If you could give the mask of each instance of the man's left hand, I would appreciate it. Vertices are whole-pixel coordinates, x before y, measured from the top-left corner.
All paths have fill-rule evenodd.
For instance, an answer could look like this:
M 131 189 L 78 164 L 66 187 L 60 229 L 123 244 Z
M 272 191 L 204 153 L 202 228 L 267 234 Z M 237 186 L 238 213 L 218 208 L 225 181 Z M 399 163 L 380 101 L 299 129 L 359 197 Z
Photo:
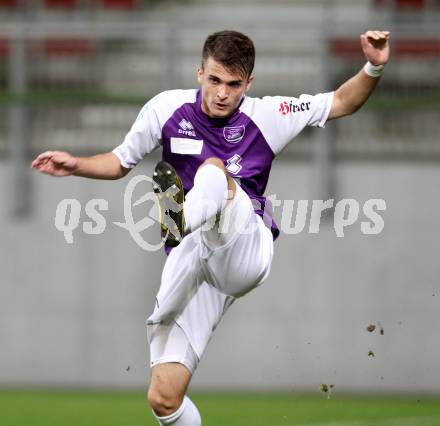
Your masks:
M 387 63 L 389 59 L 390 51 L 389 43 L 390 31 L 368 31 L 361 35 L 361 42 L 362 48 L 366 58 L 371 64 L 376 65 L 383 65 Z

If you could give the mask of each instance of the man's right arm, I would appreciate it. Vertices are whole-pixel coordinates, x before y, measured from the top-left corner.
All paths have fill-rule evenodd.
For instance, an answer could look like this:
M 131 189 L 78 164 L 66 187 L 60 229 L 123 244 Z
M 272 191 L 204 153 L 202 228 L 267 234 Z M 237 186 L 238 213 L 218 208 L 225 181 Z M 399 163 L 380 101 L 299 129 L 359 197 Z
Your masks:
M 133 168 L 148 154 L 160 147 L 162 135 L 162 125 L 167 121 L 174 111 L 189 99 L 195 98 L 195 91 L 169 91 L 158 95 L 143 106 L 138 116 L 120 145 L 116 147 L 113 151 L 88 157 L 76 157 L 66 152 L 60 151 L 48 151 L 41 154 L 32 162 L 32 168 L 53 176 L 79 176 L 97 179 L 107 179 L 111 180 L 123 177 Z
M 55 176 L 69 176 L 73 175 L 97 179 L 118 179 L 126 175 L 130 169 L 124 168 L 121 164 L 120 160 L 113 152 L 109 152 L 88 157 L 76 157 L 66 152 L 60 151 L 47 151 L 36 157 L 31 166 L 40 172 Z

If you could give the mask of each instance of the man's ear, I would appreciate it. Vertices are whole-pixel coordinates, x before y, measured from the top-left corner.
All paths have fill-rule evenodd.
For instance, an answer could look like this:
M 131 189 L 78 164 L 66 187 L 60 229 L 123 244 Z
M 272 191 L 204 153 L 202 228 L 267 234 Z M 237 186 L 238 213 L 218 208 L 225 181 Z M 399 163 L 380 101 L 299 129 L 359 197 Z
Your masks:
M 248 79 L 246 87 L 246 91 L 250 90 L 250 89 L 255 78 L 252 74 Z
M 199 67 L 197 70 L 197 80 L 200 85 L 202 83 L 202 79 L 204 72 L 203 68 Z

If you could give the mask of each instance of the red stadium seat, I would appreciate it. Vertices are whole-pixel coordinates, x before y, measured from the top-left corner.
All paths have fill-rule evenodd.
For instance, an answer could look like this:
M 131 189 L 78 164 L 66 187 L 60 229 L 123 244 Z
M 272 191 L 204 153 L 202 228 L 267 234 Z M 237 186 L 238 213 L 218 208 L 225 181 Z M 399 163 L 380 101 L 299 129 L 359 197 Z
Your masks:
M 423 9 L 426 5 L 426 1 L 424 0 L 395 0 L 396 8 L 401 9 Z
M 397 10 L 420 10 L 424 9 L 427 5 L 426 0 L 373 0 L 374 7 L 389 7 L 393 8 Z
M 393 39 L 393 54 L 397 57 L 440 57 L 440 38 L 425 38 L 421 39 L 407 38 Z M 360 44 L 358 39 L 346 38 L 336 38 L 330 41 L 330 50 L 333 55 L 343 57 L 363 57 L 363 55 Z
M 7 56 L 8 56 L 10 49 L 10 45 L 9 40 L 1 39 L 0 39 L 0 57 Z
M 397 56 L 405 56 L 428 57 L 440 57 L 440 39 L 430 38 L 419 39 L 401 39 L 397 40 L 394 50 Z
M 0 8 L 13 8 L 18 6 L 19 4 L 19 0 L 0 0 Z
M 333 55 L 346 57 L 347 56 L 361 56 L 363 55 L 359 41 L 349 38 L 335 38 L 330 41 L 330 50 Z
M 67 55 L 82 56 L 87 56 L 95 51 L 95 46 L 92 40 L 84 39 L 76 39 L 61 38 L 57 39 L 48 39 L 44 40 L 43 45 L 43 50 L 46 55 L 51 56 L 63 56 Z
M 104 8 L 111 9 L 120 9 L 127 10 L 134 9 L 138 6 L 139 2 L 138 0 L 101 0 L 101 3 Z
M 46 8 L 71 9 L 73 9 L 78 6 L 78 0 L 44 0 L 44 4 Z

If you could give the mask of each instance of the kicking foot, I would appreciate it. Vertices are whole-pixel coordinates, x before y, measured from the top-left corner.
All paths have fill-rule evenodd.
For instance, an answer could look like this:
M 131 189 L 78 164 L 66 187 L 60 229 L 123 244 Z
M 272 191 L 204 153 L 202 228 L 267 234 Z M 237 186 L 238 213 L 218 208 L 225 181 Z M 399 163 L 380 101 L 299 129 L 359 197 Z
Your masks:
M 175 169 L 168 163 L 164 161 L 160 161 L 156 166 L 153 175 L 153 189 L 158 199 L 161 225 L 161 236 L 167 246 L 176 247 L 181 241 L 184 235 L 185 223 L 183 212 L 184 192 L 182 182 Z

